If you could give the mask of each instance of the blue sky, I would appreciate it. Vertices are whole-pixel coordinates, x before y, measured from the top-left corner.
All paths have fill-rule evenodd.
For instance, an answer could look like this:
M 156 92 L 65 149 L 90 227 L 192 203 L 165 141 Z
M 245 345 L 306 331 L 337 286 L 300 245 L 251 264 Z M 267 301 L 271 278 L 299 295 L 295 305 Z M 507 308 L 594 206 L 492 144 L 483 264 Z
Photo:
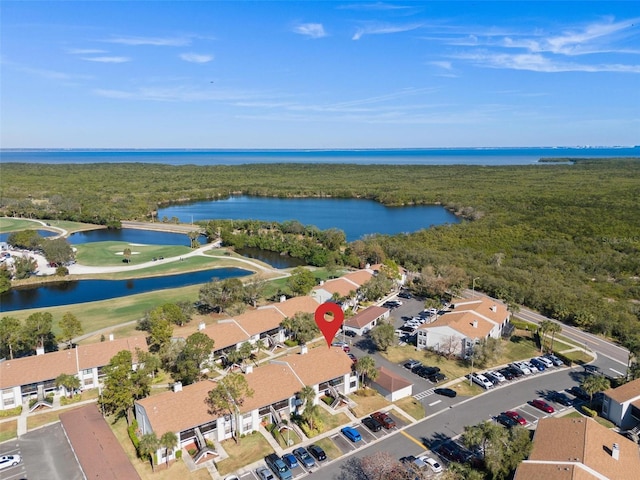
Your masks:
M 582 145 L 640 145 L 640 2 L 608 2 L 308 1 L 154 1 L 3 1 L 0 7 L 0 127 L 2 148 L 375 148 Z

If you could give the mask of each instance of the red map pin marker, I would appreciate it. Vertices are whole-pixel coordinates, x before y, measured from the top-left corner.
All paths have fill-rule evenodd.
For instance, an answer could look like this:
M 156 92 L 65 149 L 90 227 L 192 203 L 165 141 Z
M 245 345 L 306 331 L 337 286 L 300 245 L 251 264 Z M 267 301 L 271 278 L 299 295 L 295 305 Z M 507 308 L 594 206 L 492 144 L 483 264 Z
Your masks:
M 344 313 L 338 304 L 329 302 L 327 302 L 320 305 L 315 312 L 315 322 L 322 333 L 329 347 L 330 347 L 333 340 L 337 332 L 340 328 L 344 319 Z M 326 316 L 327 312 L 333 314 L 333 318 L 327 318 Z

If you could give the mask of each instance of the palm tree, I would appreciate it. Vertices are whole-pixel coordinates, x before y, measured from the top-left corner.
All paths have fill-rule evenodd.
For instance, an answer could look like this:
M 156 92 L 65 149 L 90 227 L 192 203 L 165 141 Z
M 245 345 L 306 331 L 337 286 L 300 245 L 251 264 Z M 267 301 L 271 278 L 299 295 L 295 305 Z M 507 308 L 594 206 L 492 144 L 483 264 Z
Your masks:
M 298 396 L 301 401 L 303 406 L 312 405 L 316 397 L 316 392 L 314 388 L 310 386 L 305 386 L 298 392 Z
M 584 391 L 590 395 L 590 406 L 592 405 L 593 397 L 594 393 L 602 392 L 610 387 L 610 382 L 605 376 L 601 375 L 588 375 L 583 379 L 581 383 L 581 387 Z
M 169 459 L 169 450 L 173 451 L 178 444 L 178 440 L 177 435 L 173 432 L 169 431 L 169 432 L 164 433 L 161 437 L 159 441 L 160 445 L 165 448 L 165 455 L 167 467 L 168 469 Z
M 153 471 L 155 471 L 155 465 L 154 460 L 155 454 L 159 446 L 160 442 L 155 433 L 151 432 L 143 435 L 140 440 L 138 448 L 139 455 L 144 458 L 148 456 L 150 459 Z
M 378 377 L 378 372 L 376 368 L 375 361 L 372 357 L 366 356 L 359 359 L 355 367 L 356 371 L 361 375 L 361 383 L 366 386 L 365 381 L 365 377 L 369 380 L 374 380 Z
M 552 335 L 550 348 L 550 352 L 553 353 L 553 349 L 555 337 L 555 335 L 561 333 L 562 329 L 562 327 L 559 323 L 555 322 L 551 322 L 551 324 L 549 327 L 548 332 L 551 332 Z
M 543 320 L 539 325 L 538 332 L 539 330 L 540 340 L 540 352 L 543 353 L 546 333 L 551 330 L 552 326 L 555 323 L 550 320 Z
M 308 423 L 310 429 L 313 430 L 316 422 L 319 418 L 320 414 L 320 407 L 315 404 L 309 404 L 305 409 L 302 415 L 303 419 Z
M 130 263 L 131 259 L 132 252 L 130 248 L 125 248 L 123 252 L 124 259 L 125 259 L 127 263 Z

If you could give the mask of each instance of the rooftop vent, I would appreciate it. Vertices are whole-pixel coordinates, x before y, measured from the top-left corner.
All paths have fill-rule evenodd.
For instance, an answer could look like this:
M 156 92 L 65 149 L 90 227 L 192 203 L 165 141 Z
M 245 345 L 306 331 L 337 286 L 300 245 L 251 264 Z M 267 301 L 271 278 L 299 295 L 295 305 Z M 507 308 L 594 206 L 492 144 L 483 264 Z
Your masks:
M 173 391 L 176 392 L 181 392 L 182 390 L 182 383 L 180 382 L 175 382 L 173 385 Z
M 198 325 L 198 330 L 201 331 L 205 329 L 205 324 L 204 322 L 200 322 Z
M 617 443 L 613 443 L 612 451 L 611 454 L 613 459 L 618 460 L 619 460 L 620 452 L 619 444 Z

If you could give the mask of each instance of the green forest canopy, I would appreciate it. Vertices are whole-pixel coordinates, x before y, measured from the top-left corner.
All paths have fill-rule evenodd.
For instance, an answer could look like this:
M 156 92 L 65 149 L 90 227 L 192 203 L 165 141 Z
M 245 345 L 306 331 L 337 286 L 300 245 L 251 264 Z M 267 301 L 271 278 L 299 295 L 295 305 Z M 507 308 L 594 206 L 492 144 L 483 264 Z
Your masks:
M 288 197 L 309 196 L 372 199 L 388 205 L 440 204 L 473 221 L 433 228 L 410 234 L 368 237 L 367 242 L 381 245 L 387 256 L 408 267 L 456 265 L 465 269 L 470 278 L 480 277 L 478 287 L 508 301 L 526 304 L 564 321 L 625 340 L 639 333 L 640 265 L 640 159 L 580 160 L 570 165 L 552 163 L 522 166 L 429 166 L 282 164 L 227 166 L 175 166 L 156 164 L 93 164 L 81 165 L 3 164 L 0 197 L 0 212 L 6 215 L 71 220 L 114 225 L 121 220 L 147 220 L 159 206 L 179 202 L 224 198 L 236 194 Z

